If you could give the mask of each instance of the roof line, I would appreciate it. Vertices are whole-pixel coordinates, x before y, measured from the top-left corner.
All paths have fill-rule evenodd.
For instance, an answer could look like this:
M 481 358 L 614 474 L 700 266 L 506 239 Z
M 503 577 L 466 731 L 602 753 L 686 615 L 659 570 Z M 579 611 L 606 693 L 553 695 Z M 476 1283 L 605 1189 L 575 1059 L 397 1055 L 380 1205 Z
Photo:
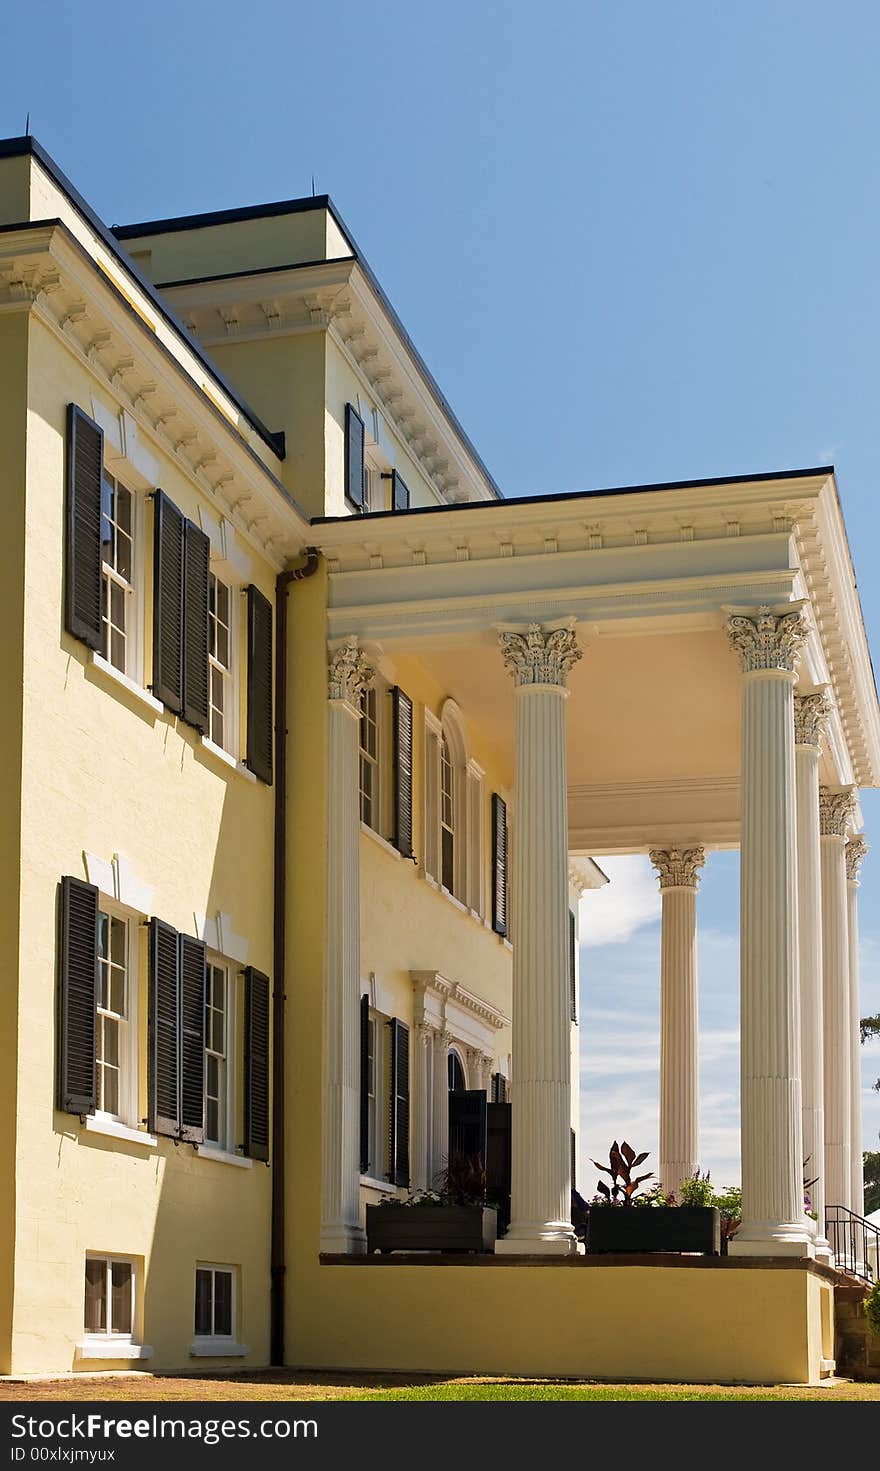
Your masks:
M 761 482 L 777 481 L 834 474 L 834 465 L 826 465 L 801 469 L 653 483 L 593 489 L 586 491 L 568 491 L 507 498 L 501 503 L 507 508 L 520 505 L 549 504 L 607 496 L 618 496 L 650 492 Z M 457 511 L 475 511 L 499 504 L 494 502 L 463 502 L 367 513 L 370 520 L 440 514 Z M 310 519 L 312 525 L 337 524 L 362 520 L 362 516 L 317 516 Z
M 229 272 L 221 272 L 214 274 L 169 280 L 156 283 L 156 289 L 163 290 L 259 276 L 322 266 L 349 264 L 356 264 L 356 257 L 350 255 L 295 262 L 290 262 Z
M 134 239 L 140 234 L 145 236 L 247 221 L 263 217 L 276 217 L 322 207 L 327 210 L 349 246 L 355 259 L 412 358 L 423 381 L 439 404 L 459 440 L 485 480 L 494 497 L 503 501 L 503 493 L 452 408 L 405 327 L 330 196 L 323 195 L 310 198 L 281 201 L 260 206 L 251 206 L 180 217 L 137 225 L 115 226 L 114 233 L 118 239 Z M 202 279 L 223 279 L 210 277 Z
M 241 411 L 268 448 L 282 461 L 286 456 L 283 431 L 271 431 L 226 377 L 138 268 L 84 198 L 33 135 L 24 135 L 16 138 L 0 139 L 0 159 L 31 155 L 37 159 L 79 214 L 148 297 L 150 301 Z

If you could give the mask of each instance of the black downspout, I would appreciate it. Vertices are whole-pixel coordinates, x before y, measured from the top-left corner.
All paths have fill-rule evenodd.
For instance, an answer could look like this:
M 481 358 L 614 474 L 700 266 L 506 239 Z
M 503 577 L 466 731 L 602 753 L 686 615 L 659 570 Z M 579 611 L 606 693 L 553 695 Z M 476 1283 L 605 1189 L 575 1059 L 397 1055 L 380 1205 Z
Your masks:
M 285 1169 L 284 1104 L 285 1082 L 284 1046 L 286 939 L 286 909 L 287 693 L 287 605 L 289 584 L 310 577 L 318 568 L 318 553 L 309 547 L 304 554 L 306 559 L 302 567 L 281 572 L 276 579 L 274 775 L 273 1001 L 272 1008 L 272 1125 L 270 1349 L 272 1366 L 284 1366 L 285 1257 Z

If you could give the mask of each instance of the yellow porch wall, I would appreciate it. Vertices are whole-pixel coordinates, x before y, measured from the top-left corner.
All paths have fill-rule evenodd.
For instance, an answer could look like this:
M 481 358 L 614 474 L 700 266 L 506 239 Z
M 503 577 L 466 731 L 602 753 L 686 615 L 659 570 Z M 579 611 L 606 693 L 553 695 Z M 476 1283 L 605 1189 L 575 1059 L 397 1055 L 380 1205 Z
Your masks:
M 0 647 L 0 675 L 4 697 L 4 719 L 0 736 L 0 890 L 4 897 L 0 912 L 0 954 L 3 960 L 0 994 L 0 1158 L 3 1164 L 4 1186 L 0 1200 L 0 1373 L 10 1372 L 15 1256 L 16 1182 L 14 1164 L 16 1148 L 18 1104 L 17 1070 L 20 900 L 23 627 L 24 623 L 24 506 L 28 348 L 28 320 L 26 314 L 0 317 L 0 507 L 0 542 L 4 550 L 4 574 L 0 582 L 0 618 L 4 632 Z
M 313 1261 L 301 1290 L 295 1361 L 308 1366 L 447 1374 L 484 1374 L 638 1380 L 765 1383 L 819 1382 L 821 1357 L 828 1355 L 827 1337 L 823 1343 L 822 1304 L 828 1307 L 833 1288 L 819 1277 L 800 1269 L 537 1266 L 320 1265 Z
M 72 400 L 89 408 L 92 390 L 108 395 L 38 321 L 30 328 L 24 725 L 19 1062 L 17 1245 L 12 1369 L 20 1373 L 73 1367 L 73 1346 L 82 1336 L 85 1250 L 116 1252 L 144 1259 L 148 1306 L 142 1337 L 156 1349 L 149 1368 L 186 1367 L 193 1330 L 194 1271 L 197 1259 L 240 1266 L 238 1339 L 251 1347 L 250 1363 L 265 1363 L 268 1356 L 268 1286 L 269 1171 L 260 1163 L 246 1170 L 199 1158 L 192 1147 L 161 1139 L 156 1150 L 87 1133 L 75 1117 L 54 1110 L 54 1080 L 57 889 L 62 874 L 84 875 L 83 850 L 107 859 L 123 853 L 140 881 L 153 889 L 151 913 L 192 934 L 195 914 L 227 913 L 237 934 L 250 940 L 248 961 L 271 973 L 272 899 L 272 794 L 205 753 L 196 734 L 169 714 L 153 712 L 95 671 L 86 648 L 63 632 L 62 583 L 66 404 Z M 185 513 L 196 518 L 200 494 L 174 463 L 160 456 L 160 484 Z M 139 1118 L 146 1116 L 146 935 L 139 940 Z M 248 550 L 248 577 L 272 598 L 274 572 Z M 135 565 L 150 572 L 151 510 L 147 506 Z

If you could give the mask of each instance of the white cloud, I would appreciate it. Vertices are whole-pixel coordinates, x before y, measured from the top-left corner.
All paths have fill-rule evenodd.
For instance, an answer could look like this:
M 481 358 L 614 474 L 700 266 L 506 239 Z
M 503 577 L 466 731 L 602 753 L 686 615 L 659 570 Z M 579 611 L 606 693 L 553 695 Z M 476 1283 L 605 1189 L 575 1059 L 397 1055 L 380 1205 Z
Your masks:
M 656 875 L 646 855 L 598 857 L 599 865 L 611 881 L 599 890 L 587 890 L 582 899 L 580 914 L 582 944 L 589 948 L 628 941 L 640 926 L 659 918 L 661 906 Z

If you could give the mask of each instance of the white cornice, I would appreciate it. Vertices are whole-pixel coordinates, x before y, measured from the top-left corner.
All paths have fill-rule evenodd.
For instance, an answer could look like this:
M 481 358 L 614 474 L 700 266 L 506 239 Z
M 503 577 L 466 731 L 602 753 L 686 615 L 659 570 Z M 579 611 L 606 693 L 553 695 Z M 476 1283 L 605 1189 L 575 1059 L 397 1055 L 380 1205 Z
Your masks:
M 417 994 L 423 1000 L 428 993 L 442 1002 L 451 1001 L 498 1031 L 510 1024 L 510 1018 L 502 1012 L 460 984 L 449 980 L 439 972 L 412 970 L 410 976 Z
M 442 502 L 495 500 L 495 489 L 463 439 L 443 400 L 434 392 L 355 257 L 248 275 L 164 285 L 163 292 L 205 346 L 322 331 L 328 333 L 376 401 L 402 441 L 406 443 Z
M 226 409 L 204 375 L 196 382 L 160 341 L 153 321 L 117 295 L 119 289 L 60 225 L 48 226 L 0 237 L 0 313 L 30 311 L 80 363 L 110 400 L 131 414 L 150 443 L 173 461 L 274 567 L 279 568 L 308 543 L 309 526 L 281 485 L 242 440 L 233 421 L 225 428 Z

